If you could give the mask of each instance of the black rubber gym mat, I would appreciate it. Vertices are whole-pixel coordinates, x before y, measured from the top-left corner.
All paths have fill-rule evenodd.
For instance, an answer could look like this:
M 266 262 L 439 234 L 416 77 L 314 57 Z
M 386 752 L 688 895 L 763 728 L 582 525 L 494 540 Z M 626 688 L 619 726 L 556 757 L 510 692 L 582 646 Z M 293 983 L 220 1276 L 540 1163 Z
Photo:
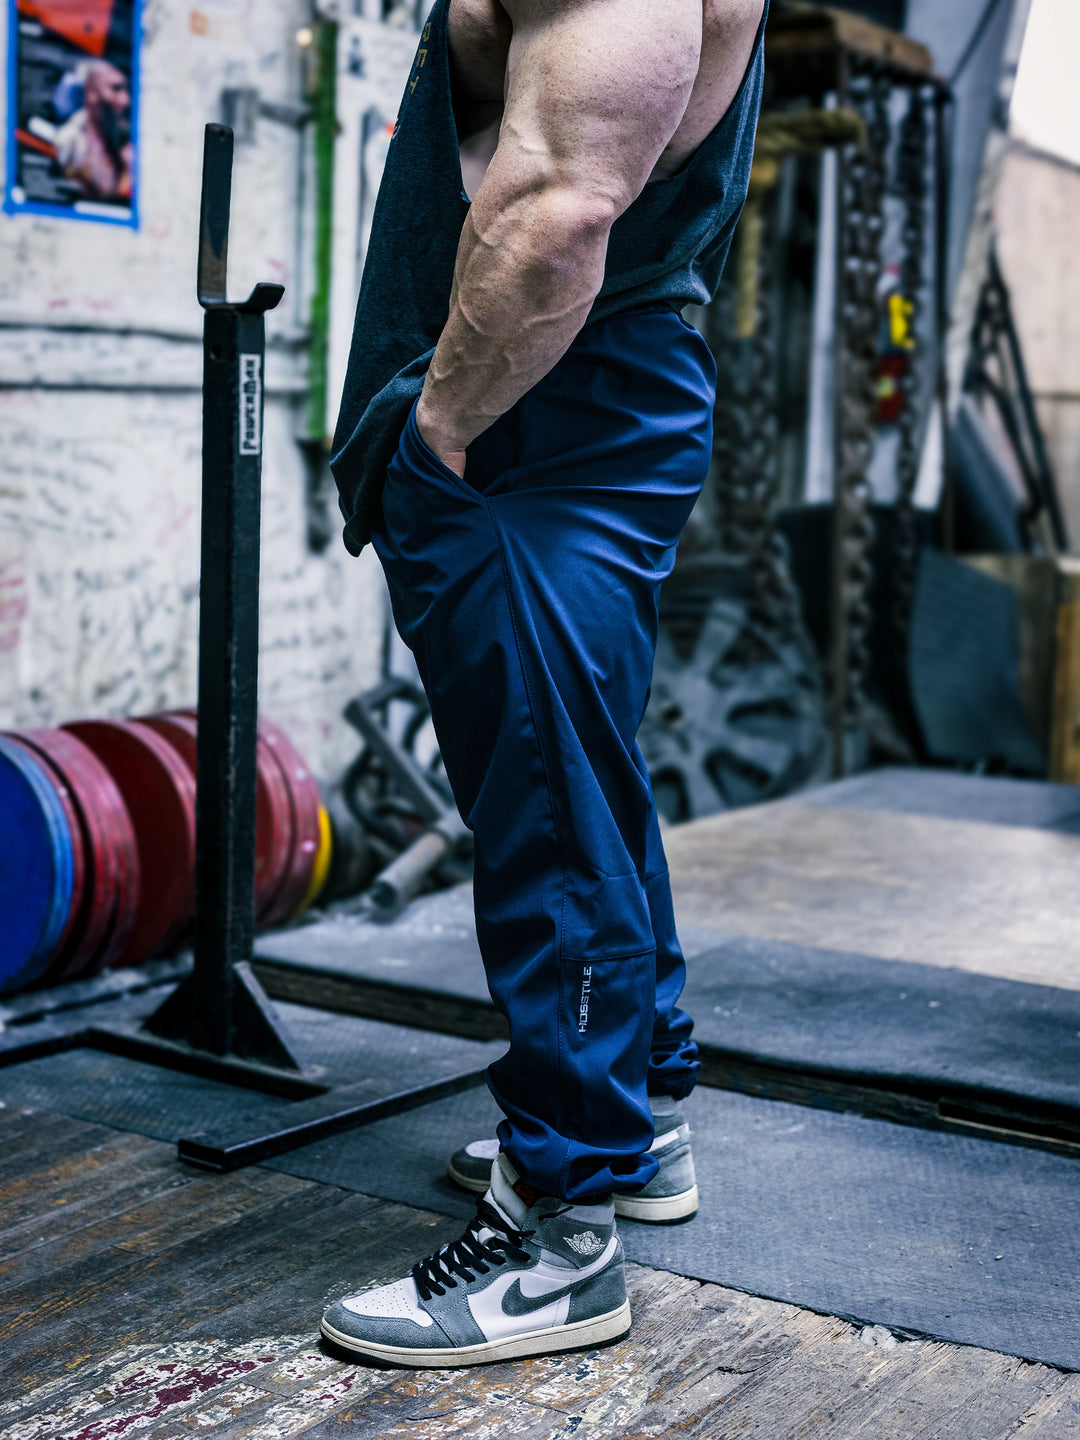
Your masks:
M 1075 1108 L 1080 1125 L 1080 991 L 1013 981 L 956 970 L 745 937 L 735 939 L 690 960 L 683 1003 L 695 1019 L 695 1037 L 703 1044 L 772 1064 L 834 1071 L 849 1078 L 895 1081 L 900 1088 L 916 1086 L 1010 1093 L 1046 1104 Z
M 998 777 L 968 775 L 941 769 L 883 768 L 799 794 L 797 803 L 829 808 L 847 808 L 921 815 L 952 820 L 1034 828 L 1080 835 L 1080 786 Z
M 653 1227 L 621 1220 L 620 1229 L 629 1258 L 668 1270 L 910 1335 L 927 1335 L 1080 1370 L 1080 1163 L 1055 1155 L 699 1088 L 687 1103 L 702 1201 L 698 1217 L 684 1225 Z M 447 1154 L 465 1142 L 492 1133 L 499 1115 L 485 1089 L 478 1089 L 293 1153 L 269 1163 L 287 1173 L 465 1217 L 476 1203 L 444 1179 Z
M 695 1018 L 697 1040 L 708 1048 L 757 1065 L 832 1073 L 845 1084 L 872 1082 L 903 1090 L 916 1086 L 932 1096 L 953 1091 L 1010 1096 L 1078 1111 L 1074 1121 L 1080 1128 L 1080 992 L 944 968 L 750 937 L 728 937 L 706 930 L 682 933 L 689 966 L 683 1003 Z M 469 893 L 465 888 L 419 902 L 406 923 L 384 928 L 344 915 L 263 941 L 262 951 L 299 970 L 309 966 L 377 985 L 381 1013 L 401 1024 L 456 1025 L 440 1002 L 443 996 L 460 998 L 476 1014 L 493 1016 L 472 925 Z M 423 1019 L 413 986 L 427 992 Z
M 339 907 L 309 924 L 256 937 L 255 956 L 302 966 L 316 966 L 329 972 L 359 977 L 387 986 L 425 989 L 437 994 L 455 995 L 489 1005 L 490 1001 L 476 938 L 471 884 L 416 899 L 398 919 L 389 924 L 376 923 L 346 907 Z
M 89 1048 L 80 1048 L 0 1068 L 0 1103 L 55 1112 L 172 1142 L 187 1134 L 243 1125 L 249 1119 L 288 1115 L 291 1101 Z M 279 1009 L 303 1063 L 323 1066 L 326 1083 L 349 1086 L 367 1080 L 363 1094 L 353 1095 L 352 1103 L 373 1100 L 485 1066 L 505 1050 L 501 1042 L 481 1042 L 411 1030 L 381 1022 L 331 1014 L 299 1006 L 281 1005 Z M 90 1023 L 108 1022 L 115 1007 L 101 1004 L 83 1012 Z M 142 996 L 142 1011 L 153 1010 L 161 995 Z M 138 1010 L 129 1001 L 124 1018 L 138 1018 Z

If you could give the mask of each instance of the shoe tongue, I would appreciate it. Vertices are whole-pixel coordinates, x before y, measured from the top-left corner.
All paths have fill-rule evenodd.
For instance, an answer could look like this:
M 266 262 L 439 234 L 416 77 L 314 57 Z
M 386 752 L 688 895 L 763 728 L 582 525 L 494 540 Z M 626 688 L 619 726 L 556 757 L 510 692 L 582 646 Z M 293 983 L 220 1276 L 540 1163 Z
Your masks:
M 516 1229 L 534 1231 L 534 1243 L 540 1247 L 541 1258 L 555 1264 L 576 1267 L 589 1263 L 602 1253 L 614 1231 L 614 1211 L 610 1200 L 603 1204 L 588 1206 L 569 1206 L 558 1198 L 541 1194 L 519 1178 L 508 1160 L 501 1152 L 492 1169 L 491 1184 L 487 1199 Z
M 489 1198 L 515 1229 L 521 1230 L 529 1228 L 526 1223 L 529 1212 L 542 1197 L 539 1192 L 518 1177 L 506 1157 L 501 1152 L 492 1168 Z

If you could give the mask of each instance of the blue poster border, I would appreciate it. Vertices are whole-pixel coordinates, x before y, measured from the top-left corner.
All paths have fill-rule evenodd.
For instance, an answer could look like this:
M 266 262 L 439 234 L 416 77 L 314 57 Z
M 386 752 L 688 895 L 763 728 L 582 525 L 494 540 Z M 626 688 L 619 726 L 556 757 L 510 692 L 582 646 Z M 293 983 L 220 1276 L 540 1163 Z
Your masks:
M 12 193 L 17 177 L 17 143 L 16 138 L 18 98 L 18 19 L 17 0 L 7 0 L 8 21 L 7 34 L 7 59 L 6 168 L 4 188 L 3 213 L 10 215 L 32 215 L 123 227 L 138 231 L 140 224 L 139 206 L 141 187 L 141 92 L 142 0 L 133 0 L 132 13 L 131 98 L 131 130 L 133 145 L 132 180 L 132 197 L 129 213 L 123 216 L 110 216 L 104 206 L 93 213 L 80 212 L 74 208 L 31 201 L 17 201 Z

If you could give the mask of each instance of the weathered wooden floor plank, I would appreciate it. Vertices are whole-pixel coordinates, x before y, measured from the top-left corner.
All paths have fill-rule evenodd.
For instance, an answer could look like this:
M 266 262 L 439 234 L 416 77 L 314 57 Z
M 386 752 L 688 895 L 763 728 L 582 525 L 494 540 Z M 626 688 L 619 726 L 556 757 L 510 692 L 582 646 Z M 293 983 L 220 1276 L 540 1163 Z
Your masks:
M 6 1377 L 0 1387 L 0 1440 L 103 1440 L 137 1434 L 152 1440 L 181 1440 L 201 1432 L 225 1440 L 565 1440 L 659 1440 L 817 1440 L 1080 1440 L 1080 1377 L 973 1348 L 914 1341 L 871 1346 L 846 1322 L 638 1265 L 627 1270 L 636 1322 L 627 1340 L 601 1351 L 450 1372 L 386 1371 L 345 1364 L 321 1352 L 315 1342 L 318 1313 L 328 1297 L 400 1275 L 413 1260 L 458 1233 L 461 1222 L 266 1170 L 208 1177 L 176 1168 L 170 1147 L 146 1140 L 125 1151 L 123 1138 L 86 1124 L 82 1131 L 96 1159 L 81 1168 L 64 1130 L 65 1160 L 53 1164 L 45 1146 L 27 1174 L 43 1178 L 41 1233 L 26 1221 L 4 1241 L 9 1253 L 0 1268 L 0 1338 Z M 64 1217 L 64 1174 L 73 1175 L 71 1214 Z M 3 1133 L 29 1133 L 1 1122 Z
M 53 1236 L 41 1234 L 36 1244 L 26 1244 L 21 1251 L 0 1261 L 0 1311 L 6 1308 L 21 1287 L 40 1287 L 44 1278 L 64 1285 L 81 1263 L 101 1267 L 103 1255 L 118 1263 L 124 1255 L 160 1254 L 190 1237 L 203 1237 L 208 1226 L 248 1215 L 263 1191 L 277 1197 L 279 1187 L 269 1184 L 262 1172 L 252 1172 L 240 1196 L 222 1194 L 209 1176 L 181 1172 L 174 1159 L 171 1168 L 161 1167 L 156 1175 L 134 1177 L 128 1184 L 115 1186 L 109 1193 L 94 1197 L 102 1214 L 86 1216 L 85 1207 L 76 1218 L 86 1222 L 70 1224 Z
M 707 1285 L 670 1285 L 671 1277 L 632 1267 L 636 1323 L 628 1342 L 592 1356 L 522 1363 L 462 1373 L 453 1386 L 451 1401 L 429 1382 L 412 1380 L 407 1390 L 366 1396 L 362 1404 L 306 1432 L 312 1440 L 348 1435 L 355 1440 L 420 1440 L 497 1435 L 531 1440 L 570 1433 L 596 1440 L 612 1437 L 685 1436 L 689 1437 L 746 1436 L 764 1440 L 806 1434 L 983 1440 L 1006 1413 L 1017 1418 L 1054 1395 L 1065 1381 L 1060 1372 L 976 1350 L 909 1341 L 883 1351 L 860 1344 L 857 1330 L 843 1322 Z M 539 1383 L 521 1384 L 523 1371 L 542 1374 Z
M 1061 1385 L 1046 1398 L 1042 1404 L 1034 1406 L 1021 1419 L 1019 1427 L 988 1430 L 989 1440 L 1043 1440 L 1080 1440 L 1080 1375 L 1073 1374 L 1065 1376 Z
M 106 1131 L 99 1141 L 79 1151 L 65 1146 L 47 1160 L 32 1168 L 28 1158 L 23 1157 L 24 1170 L 16 1176 L 0 1180 L 0 1254 L 12 1253 L 16 1235 L 28 1221 L 50 1216 L 72 1207 L 73 1211 L 83 1201 L 109 1194 L 143 1164 L 157 1164 L 157 1155 L 151 1142 L 137 1135 Z
M 64 1116 L 42 1116 L 39 1123 L 35 1123 L 35 1117 L 6 1108 L 0 1111 L 3 1127 L 0 1131 L 0 1184 L 24 1175 L 29 1168 L 36 1168 L 43 1162 L 48 1163 L 68 1145 L 84 1150 L 95 1142 L 88 1140 L 84 1122 Z
M 81 1195 L 72 1194 L 43 1214 L 30 1215 L 14 1225 L 5 1225 L 0 1233 L 0 1275 L 5 1274 L 4 1265 L 10 1260 L 17 1260 L 31 1248 L 70 1236 L 141 1204 L 155 1195 L 192 1183 L 196 1174 L 176 1163 L 174 1157 L 156 1155 L 144 1157 L 134 1166 L 114 1159 L 87 1180 L 101 1179 L 100 1187 L 88 1183 Z
M 125 1248 L 119 1242 L 62 1270 L 0 1296 L 0 1342 L 23 1336 L 25 1376 L 9 1369 L 6 1383 L 31 1383 L 47 1374 L 57 1355 L 95 1353 L 118 1340 L 147 1340 L 159 1335 L 187 1336 L 211 1331 L 240 1341 L 256 1334 L 299 1331 L 313 1337 L 327 1295 L 353 1289 L 382 1267 L 390 1278 L 424 1251 L 459 1232 L 461 1223 L 270 1172 L 253 1171 L 237 1186 L 240 1176 L 204 1177 L 209 1197 L 193 1210 L 194 1232 L 176 1244 L 176 1224 L 168 1217 Z M 190 1186 L 180 1197 L 190 1205 Z
M 139 1338 L 145 1314 L 156 1312 L 152 1299 L 158 1274 L 169 1265 L 173 1251 L 193 1241 L 195 1248 L 230 1224 L 248 1225 L 258 1210 L 280 1204 L 283 1188 L 260 1176 L 252 1183 L 213 1189 L 209 1184 L 196 1204 L 186 1190 L 179 1191 L 175 1215 L 158 1213 L 148 1253 L 130 1255 L 118 1244 L 104 1246 L 72 1264 L 16 1286 L 0 1296 L 0 1380 L 8 1387 L 30 1382 L 51 1371 L 59 1357 L 100 1354 L 120 1341 Z M 168 1324 L 168 1315 L 158 1310 L 159 1319 Z M 173 1243 L 179 1231 L 181 1243 Z

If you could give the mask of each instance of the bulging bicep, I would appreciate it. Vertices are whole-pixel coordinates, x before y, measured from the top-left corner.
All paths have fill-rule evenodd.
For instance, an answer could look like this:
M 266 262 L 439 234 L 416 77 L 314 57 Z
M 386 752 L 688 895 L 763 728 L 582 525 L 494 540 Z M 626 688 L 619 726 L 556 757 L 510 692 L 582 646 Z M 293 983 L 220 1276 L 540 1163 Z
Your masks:
M 699 68 L 702 34 L 702 0 L 502 0 L 514 26 L 508 54 L 506 99 L 497 152 L 489 176 L 514 190 L 550 187 L 579 194 L 613 221 L 639 195 L 686 111 Z

